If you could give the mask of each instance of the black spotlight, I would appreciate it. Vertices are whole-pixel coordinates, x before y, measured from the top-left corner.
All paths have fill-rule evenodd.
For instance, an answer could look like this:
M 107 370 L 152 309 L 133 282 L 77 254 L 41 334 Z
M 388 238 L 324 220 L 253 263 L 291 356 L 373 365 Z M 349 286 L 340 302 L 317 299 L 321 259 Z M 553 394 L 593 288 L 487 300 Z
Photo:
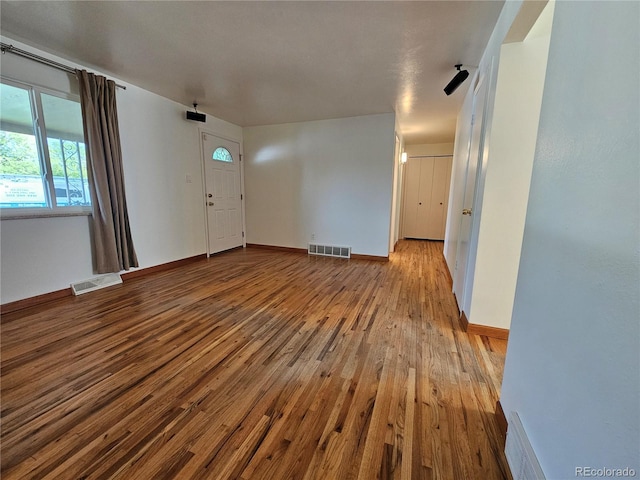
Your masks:
M 186 112 L 186 119 L 191 120 L 197 121 L 201 122 L 206 123 L 206 114 L 197 112 L 197 106 L 198 104 L 194 102 L 193 104 L 195 112 L 187 111 Z
M 462 64 L 458 64 L 454 67 L 459 71 L 447 85 L 444 89 L 444 91 L 448 97 L 450 95 L 469 77 L 469 72 L 466 70 L 461 70 Z

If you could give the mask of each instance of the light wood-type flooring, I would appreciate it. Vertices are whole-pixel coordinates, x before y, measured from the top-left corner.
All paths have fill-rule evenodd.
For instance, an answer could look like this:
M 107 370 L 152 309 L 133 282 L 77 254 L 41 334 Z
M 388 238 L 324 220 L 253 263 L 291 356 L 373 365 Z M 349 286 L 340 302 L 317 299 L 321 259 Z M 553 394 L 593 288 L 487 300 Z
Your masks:
M 122 285 L 1 316 L 1 459 L 3 480 L 16 479 L 352 479 L 403 479 L 486 480 L 509 478 L 493 413 L 499 390 L 507 342 L 462 333 L 441 253 L 443 242 L 402 241 L 388 263 L 326 258 L 259 249 L 236 250 L 178 268 L 127 281 Z

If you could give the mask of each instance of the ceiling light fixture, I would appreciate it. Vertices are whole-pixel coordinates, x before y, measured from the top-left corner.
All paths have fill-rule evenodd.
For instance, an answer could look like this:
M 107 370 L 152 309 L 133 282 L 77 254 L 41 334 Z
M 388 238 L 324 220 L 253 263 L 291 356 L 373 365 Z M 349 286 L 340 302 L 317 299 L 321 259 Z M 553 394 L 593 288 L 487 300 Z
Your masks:
M 469 72 L 466 70 L 461 70 L 462 64 L 456 64 L 455 68 L 459 71 L 447 85 L 444 89 L 444 91 L 448 97 L 450 95 L 469 77 Z

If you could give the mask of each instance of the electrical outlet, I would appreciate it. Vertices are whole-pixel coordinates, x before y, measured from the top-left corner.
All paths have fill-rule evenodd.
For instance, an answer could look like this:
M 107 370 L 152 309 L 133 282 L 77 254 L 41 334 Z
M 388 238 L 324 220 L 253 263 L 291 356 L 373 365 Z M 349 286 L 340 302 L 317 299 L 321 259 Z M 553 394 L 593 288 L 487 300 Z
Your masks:
M 315 233 L 312 233 L 311 236 L 311 240 L 314 241 L 315 239 Z
M 192 176 L 190 175 L 186 175 L 186 182 L 187 184 L 191 184 L 192 182 Z

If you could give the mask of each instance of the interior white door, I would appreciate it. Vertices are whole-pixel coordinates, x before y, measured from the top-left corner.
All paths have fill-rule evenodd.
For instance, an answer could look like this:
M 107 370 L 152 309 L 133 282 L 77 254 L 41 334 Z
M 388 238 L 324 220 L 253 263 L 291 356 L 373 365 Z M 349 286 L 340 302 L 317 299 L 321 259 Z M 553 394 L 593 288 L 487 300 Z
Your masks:
M 473 212 L 478 173 L 480 172 L 478 165 L 482 158 L 482 151 L 484 140 L 484 114 L 487 92 L 487 82 L 481 78 L 474 95 L 474 105 L 472 119 L 472 131 L 469 148 L 466 172 L 463 208 L 462 212 L 456 212 L 460 217 L 460 225 L 453 282 L 454 286 L 453 290 L 458 300 L 460 309 L 464 310 L 469 292 L 469 284 L 473 282 L 469 277 L 469 252 L 472 228 Z
M 205 201 L 207 212 L 208 246 L 210 255 L 216 253 L 243 245 L 241 184 L 240 173 L 240 149 L 238 143 L 206 133 L 202 133 L 203 157 L 205 176 Z

